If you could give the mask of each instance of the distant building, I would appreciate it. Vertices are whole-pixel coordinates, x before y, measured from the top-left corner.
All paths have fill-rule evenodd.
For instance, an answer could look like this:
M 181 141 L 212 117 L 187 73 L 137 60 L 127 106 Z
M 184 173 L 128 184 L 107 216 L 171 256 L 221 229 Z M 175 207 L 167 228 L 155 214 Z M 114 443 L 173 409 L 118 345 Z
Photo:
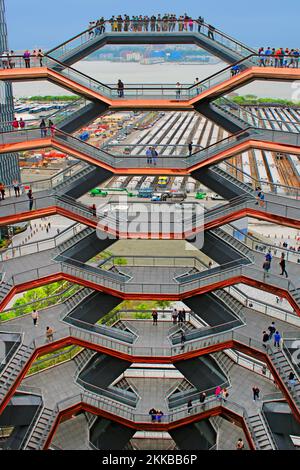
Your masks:
M 3 126 L 3 130 L 11 130 L 11 126 L 8 124 L 13 120 L 14 114 L 14 108 L 12 88 L 12 84 L 8 81 L 0 81 L 0 119 L 2 123 L 9 123 L 5 126 Z M 12 183 L 12 181 L 16 179 L 20 181 L 20 175 L 18 154 L 15 153 L 11 154 L 5 154 L 1 155 L 0 164 L 0 181 L 7 185 Z M 7 32 L 7 28 L 5 16 L 5 5 L 4 0 L 0 0 L 0 54 L 8 50 Z
M 129 61 L 140 62 L 143 57 L 141 53 L 137 52 L 127 52 L 123 55 L 122 53 L 123 58 L 127 61 Z

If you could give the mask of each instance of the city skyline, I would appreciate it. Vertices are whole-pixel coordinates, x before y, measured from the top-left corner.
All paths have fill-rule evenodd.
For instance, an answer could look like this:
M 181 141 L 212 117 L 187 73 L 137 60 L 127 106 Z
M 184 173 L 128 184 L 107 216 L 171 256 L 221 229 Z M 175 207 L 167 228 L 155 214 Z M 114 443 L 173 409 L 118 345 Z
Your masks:
M 15 50 L 40 46 L 47 49 L 54 46 L 85 29 L 90 21 L 102 16 L 109 18 L 113 15 L 126 13 L 130 15 L 137 14 L 146 14 L 150 15 L 159 13 L 173 12 L 177 15 L 187 13 L 195 18 L 202 14 L 208 23 L 211 23 L 221 30 L 248 44 L 253 47 L 257 47 L 261 45 L 279 47 L 297 47 L 298 15 L 290 13 L 299 11 L 299 6 L 297 0 L 289 0 L 288 19 L 289 27 L 288 31 L 281 27 L 285 21 L 280 2 L 267 0 L 263 3 L 258 0 L 251 1 L 252 8 L 247 13 L 241 8 L 239 0 L 227 0 L 227 9 L 223 8 L 223 2 L 216 0 L 213 10 L 210 5 L 200 5 L 194 1 L 183 4 L 178 0 L 164 0 L 152 8 L 142 9 L 136 0 L 130 1 L 130 7 L 126 8 L 120 0 L 115 1 L 113 6 L 110 4 L 104 5 L 100 8 L 97 0 L 87 0 L 85 11 L 78 7 L 78 14 L 72 0 L 66 0 L 62 3 L 56 0 L 52 1 L 51 8 L 47 10 L 47 16 L 45 20 L 39 2 L 35 0 L 29 0 L 23 4 L 16 0 L 6 1 L 6 7 L 10 48 Z M 43 27 L 45 21 L 50 25 L 55 25 L 55 36 L 52 32 L 52 29 Z M 253 43 L 253 31 L 255 27 L 256 44 Z M 68 16 L 71 21 L 65 21 Z

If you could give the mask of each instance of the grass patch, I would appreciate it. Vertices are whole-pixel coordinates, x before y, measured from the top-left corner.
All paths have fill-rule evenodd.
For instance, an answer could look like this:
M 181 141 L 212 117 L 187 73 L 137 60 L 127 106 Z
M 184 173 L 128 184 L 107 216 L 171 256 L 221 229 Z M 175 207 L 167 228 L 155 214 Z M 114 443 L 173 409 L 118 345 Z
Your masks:
M 44 286 L 32 289 L 26 292 L 14 302 L 11 310 L 6 313 L 4 312 L 0 313 L 0 321 L 4 321 L 19 317 L 25 314 L 31 313 L 33 309 L 39 310 L 56 304 L 66 299 L 80 289 L 80 286 L 64 281 L 59 281 Z M 61 293 L 60 297 L 47 298 L 60 293 Z M 27 304 L 35 301 L 36 303 L 32 305 Z
M 67 360 L 70 360 L 80 351 L 81 347 L 68 346 L 52 353 L 51 353 L 38 357 L 38 359 L 34 361 L 27 374 L 27 376 L 40 371 L 61 363 Z
M 43 96 L 36 96 L 24 97 L 20 98 L 20 101 L 30 102 L 34 101 L 35 102 L 43 102 L 62 101 L 74 101 L 78 99 L 78 95 L 60 95 L 62 96 L 56 95 L 47 95 Z

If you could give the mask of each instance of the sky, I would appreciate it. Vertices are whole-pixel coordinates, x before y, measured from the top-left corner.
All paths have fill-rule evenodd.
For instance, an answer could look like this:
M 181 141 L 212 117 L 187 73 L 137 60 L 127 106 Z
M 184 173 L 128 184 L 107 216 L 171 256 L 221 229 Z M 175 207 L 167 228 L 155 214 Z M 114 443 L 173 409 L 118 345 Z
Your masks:
M 299 22 L 300 4 L 299 0 L 252 0 L 248 1 L 236 0 L 208 0 L 204 1 L 196 0 L 153 0 L 149 2 L 142 2 L 146 5 L 141 8 L 142 0 L 54 0 L 44 2 L 40 0 L 5 0 L 9 39 L 9 47 L 14 50 L 40 47 L 44 49 L 50 49 L 87 28 L 88 22 L 103 16 L 107 18 L 117 14 L 127 14 L 132 15 L 145 14 L 150 15 L 160 13 L 173 12 L 177 14 L 186 13 L 193 17 L 204 16 L 205 20 L 233 37 L 253 47 L 265 46 L 280 47 L 300 47 L 299 34 Z

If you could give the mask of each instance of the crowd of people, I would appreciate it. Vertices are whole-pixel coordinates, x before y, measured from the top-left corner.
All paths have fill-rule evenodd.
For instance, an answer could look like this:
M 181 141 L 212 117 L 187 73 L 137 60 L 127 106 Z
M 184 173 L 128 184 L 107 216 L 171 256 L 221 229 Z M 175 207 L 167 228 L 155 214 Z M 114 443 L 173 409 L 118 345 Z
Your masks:
M 156 147 L 150 147 L 146 150 L 147 164 L 152 164 L 152 162 L 155 167 L 157 163 L 158 153 L 155 148 Z
M 32 54 L 28 49 L 24 52 L 23 57 L 25 63 L 25 67 L 28 68 L 30 68 L 31 64 L 31 59 L 33 59 L 33 65 L 36 66 L 38 62 L 41 68 L 43 65 L 43 60 L 44 54 L 41 49 L 35 50 L 33 50 Z
M 14 190 L 15 194 L 16 197 L 20 197 L 20 190 L 21 186 L 19 182 L 16 180 L 14 180 L 12 185 Z M 0 200 L 5 200 L 6 191 L 6 187 L 5 187 L 4 183 L 0 182 Z
M 46 342 L 52 342 L 54 338 L 53 337 L 53 336 L 55 332 L 54 328 L 47 326 L 45 332 L 45 338 Z M 33 322 L 33 326 L 36 327 L 38 326 L 39 322 L 39 312 L 35 309 L 32 310 L 31 317 Z
M 48 130 L 51 137 L 54 137 L 56 130 L 56 126 L 51 119 L 48 120 L 48 124 L 47 125 L 45 119 L 42 119 L 39 125 L 42 139 L 43 138 L 48 136 Z M 22 119 L 22 116 L 18 121 L 16 115 L 11 123 L 11 125 L 13 130 L 16 131 L 20 130 L 24 130 L 26 126 L 26 122 Z
M 282 338 L 280 334 L 275 325 L 275 324 L 274 320 L 267 329 L 269 331 L 264 330 L 262 334 L 263 335 L 262 339 L 262 343 L 264 348 L 267 349 L 271 342 L 274 341 L 274 347 L 281 348 Z
M 1 53 L 1 58 L 2 66 L 4 69 L 13 68 L 15 67 L 15 63 L 13 58 L 14 54 L 14 51 L 12 50 L 10 51 L 3 51 L 2 55 Z
M 90 39 L 96 35 L 105 33 L 107 22 L 110 26 L 110 32 L 161 32 L 170 32 L 177 31 L 181 32 L 188 31 L 192 32 L 193 31 L 202 32 L 202 28 L 206 25 L 204 22 L 204 18 L 200 16 L 195 20 L 186 13 L 182 15 L 178 16 L 172 13 L 147 16 L 140 15 L 130 17 L 128 14 L 112 16 L 109 20 L 106 21 L 103 16 L 95 21 L 90 21 L 88 26 Z M 207 25 L 207 35 L 213 40 L 215 28 L 211 25 Z
M 185 309 L 178 310 L 175 306 L 172 311 L 172 318 L 173 324 L 182 323 L 186 321 L 186 314 Z
M 298 49 L 293 49 L 285 48 L 287 49 L 279 48 L 277 49 L 269 47 L 265 48 L 261 47 L 258 51 L 258 64 L 260 67 L 265 66 L 263 67 L 298 68 L 299 64 L 300 50 Z M 238 64 L 236 64 L 231 67 L 231 76 L 235 76 L 241 72 L 241 66 Z
M 298 68 L 299 64 L 300 50 L 298 49 L 293 49 L 285 48 L 285 49 L 281 47 L 277 49 L 269 47 L 266 48 L 262 47 L 258 49 L 259 61 L 259 66 L 283 67 Z
M 172 322 L 174 325 L 178 323 L 179 324 L 181 324 L 185 322 L 186 320 L 186 312 L 184 308 L 179 310 L 175 307 L 172 310 L 172 315 L 171 313 L 172 321 Z M 158 311 L 155 309 L 153 309 L 152 312 L 153 325 L 157 325 L 158 319 Z
M 27 193 L 27 195 L 29 202 L 29 210 L 31 211 L 33 207 L 34 198 L 32 193 L 32 189 L 29 189 Z M 5 199 L 6 192 L 6 188 L 3 182 L 0 182 L 0 201 Z M 13 186 L 15 193 L 15 195 L 16 197 L 20 197 L 20 183 L 19 183 L 16 181 L 13 182 Z
M 39 65 L 41 68 L 43 65 L 43 60 L 44 54 L 41 49 L 36 49 L 31 52 L 26 48 L 22 56 L 24 63 L 25 68 L 30 68 L 32 64 L 35 67 Z M 16 64 L 16 58 L 19 57 L 15 55 L 13 50 L 8 51 L 3 51 L 0 57 L 3 70 L 4 69 L 10 69 L 15 68 Z
M 154 424 L 155 422 L 160 423 L 162 418 L 162 417 L 164 414 L 161 410 L 155 409 L 154 407 L 149 410 L 149 415 L 151 416 L 151 420 Z
M 299 254 L 300 250 L 300 245 L 297 246 L 297 247 L 293 245 L 290 245 L 286 242 L 281 243 L 280 241 L 279 246 L 280 247 L 282 247 L 290 251 L 292 251 L 296 253 L 298 252 Z M 267 250 L 267 246 L 265 245 L 256 244 L 255 246 L 255 250 L 258 251 L 264 252 Z M 275 257 L 277 253 L 277 249 L 275 247 L 274 252 Z M 277 247 L 276 243 L 275 244 Z
M 227 399 L 229 395 L 228 391 L 226 387 L 222 388 L 221 386 L 217 386 L 215 391 L 215 395 L 216 399 L 222 402 L 226 402 Z
M 290 250 L 295 252 L 297 252 L 295 251 L 300 252 L 300 244 L 297 248 L 293 245 L 290 245 L 290 247 L 286 241 L 285 240 L 282 244 L 282 247 Z
M 272 342 L 274 343 L 274 347 L 280 349 L 282 345 L 282 337 L 275 325 L 275 324 L 274 320 L 267 329 L 263 331 L 262 335 L 262 343 L 264 348 L 267 349 Z M 296 377 L 295 375 L 292 371 L 288 373 L 287 379 L 289 386 L 293 389 L 296 383 Z M 254 401 L 255 399 L 255 394 L 254 396 Z
M 268 277 L 271 266 L 271 263 L 273 258 L 271 249 L 268 249 L 268 251 L 265 256 L 264 262 L 263 263 L 264 277 Z M 286 263 L 285 254 L 286 253 L 282 252 L 280 257 L 279 264 L 281 271 L 279 274 L 283 276 L 284 274 L 287 279 L 288 275 L 286 268 Z

